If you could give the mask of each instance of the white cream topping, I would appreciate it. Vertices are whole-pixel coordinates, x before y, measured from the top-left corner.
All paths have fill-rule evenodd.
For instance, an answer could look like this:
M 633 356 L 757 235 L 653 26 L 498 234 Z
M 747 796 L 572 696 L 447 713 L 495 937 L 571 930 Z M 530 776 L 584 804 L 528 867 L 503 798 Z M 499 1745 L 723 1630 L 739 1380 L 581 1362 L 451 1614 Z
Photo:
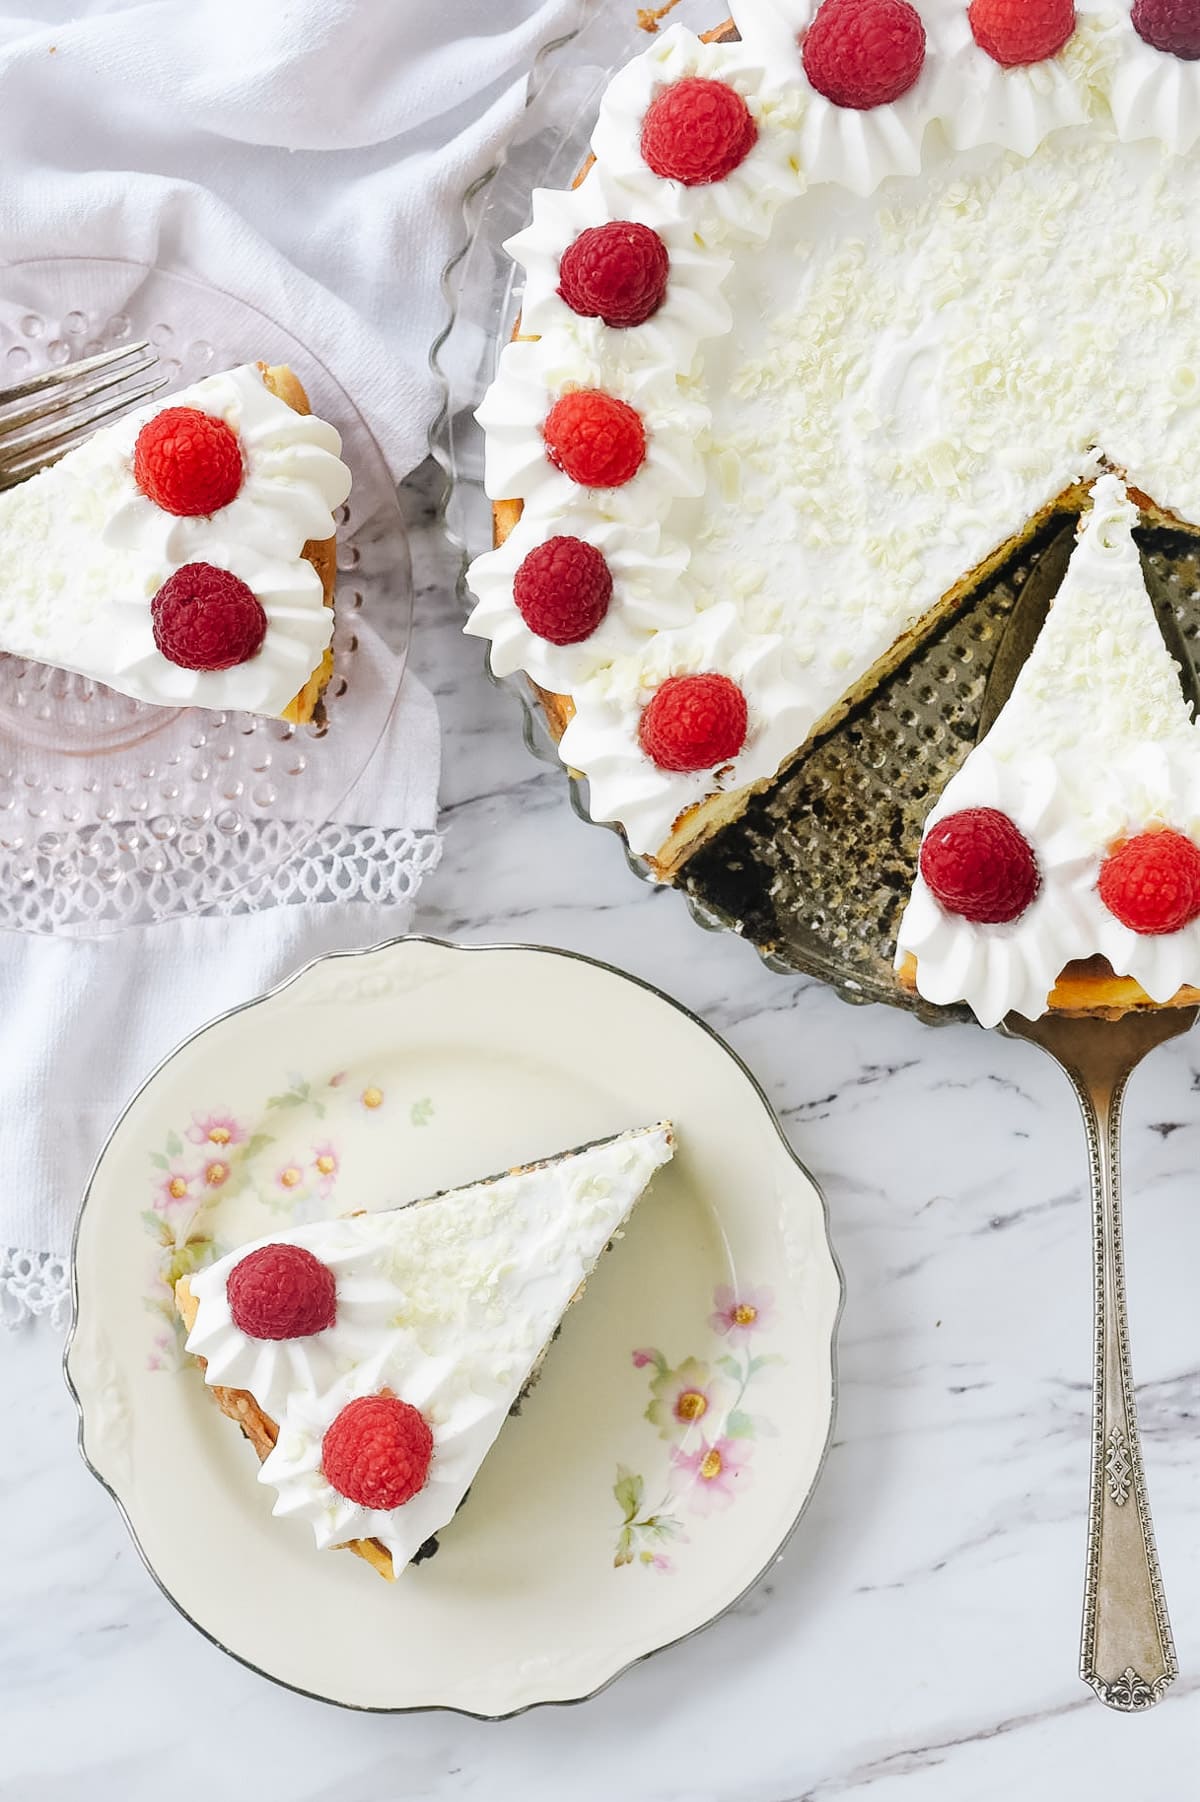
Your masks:
M 579 191 L 535 204 L 534 223 L 516 239 L 542 338 L 504 351 L 499 376 L 479 413 L 488 435 L 487 492 L 524 502 L 525 548 L 558 531 L 594 539 L 608 523 L 655 528 L 645 554 L 685 563 L 672 590 L 647 565 L 644 591 L 661 598 L 654 626 L 678 644 L 713 606 L 735 608 L 742 666 L 779 665 L 771 687 L 796 733 L 793 750 L 908 629 L 1067 487 L 1095 476 L 1104 456 L 1164 506 L 1200 521 L 1200 330 L 1194 221 L 1200 213 L 1200 160 L 1180 155 L 1200 114 L 1200 68 L 1150 50 L 1114 5 L 1083 3 L 1075 36 L 1055 59 L 1025 69 L 1001 69 L 972 40 L 962 0 L 922 0 L 928 57 L 918 85 L 895 106 L 854 114 L 815 95 L 803 74 L 798 38 L 813 12 L 811 0 L 737 0 L 741 45 L 704 45 L 676 26 L 614 79 L 593 141 L 598 163 Z M 591 779 L 594 814 L 621 822 L 635 851 L 657 851 L 679 811 L 680 783 L 649 766 L 637 743 L 635 711 L 612 695 L 644 694 L 674 654 L 645 637 L 642 669 L 631 669 L 624 629 L 560 661 L 502 622 L 516 564 L 484 560 L 472 624 L 541 681 L 558 668 L 577 710 L 567 757 Z M 688 244 L 677 305 L 671 287 L 659 320 L 628 333 L 574 320 L 554 293 L 557 256 L 606 206 Z M 733 80 L 756 114 L 760 141 L 728 182 L 690 189 L 655 178 L 640 158 L 640 118 L 662 82 L 697 73 Z M 622 490 L 584 492 L 547 464 L 539 428 L 554 398 L 569 386 L 605 386 L 646 411 L 650 451 L 643 471 Z M 758 727 L 736 764 L 737 784 L 770 778 L 778 734 Z M 621 586 L 637 583 L 627 556 Z
M 397 1573 L 453 1516 L 576 1292 L 635 1205 L 653 1175 L 674 1153 L 672 1130 L 664 1123 L 623 1134 L 518 1172 L 403 1207 L 315 1223 L 244 1246 L 189 1279 L 199 1307 L 186 1349 L 207 1360 L 206 1381 L 247 1390 L 279 1427 L 278 1443 L 260 1468 L 260 1480 L 278 1491 L 274 1513 L 307 1520 L 321 1549 L 372 1536 L 387 1546 Z M 348 1401 L 386 1389 L 420 1410 L 432 1430 L 434 1443 L 428 1481 L 409 1502 L 389 1512 L 358 1507 L 333 1489 L 320 1470 L 324 1433 Z M 230 1270 L 258 1245 L 281 1242 L 303 1246 L 335 1272 L 338 1316 L 332 1328 L 303 1339 L 278 1342 L 251 1340 L 234 1325 L 225 1291 Z
M 1119 16 L 1110 96 L 1112 112 L 1120 136 L 1127 140 L 1152 136 L 1179 156 L 1192 150 L 1200 140 L 1200 62 L 1184 60 L 1159 51 L 1144 41 L 1133 28 L 1128 7 Z
M 939 1005 L 966 1000 L 984 1025 L 994 1025 L 1011 1010 L 1037 1018 L 1066 963 L 1102 953 L 1118 975 L 1134 977 L 1156 1002 L 1168 1002 L 1183 983 L 1200 983 L 1200 923 L 1165 936 L 1140 936 L 1116 921 L 1101 902 L 1096 886 L 1102 860 L 1114 844 L 1149 828 L 1166 825 L 1193 835 L 1200 829 L 1200 732 L 1155 618 L 1132 533 L 1139 515 L 1115 475 L 1097 480 L 1079 541 L 1051 613 L 1003 711 L 943 792 L 924 829 L 965 808 L 994 807 L 1017 823 L 1034 850 L 1042 878 L 1039 893 L 1021 918 L 1007 925 L 979 925 L 944 911 L 919 874 L 900 928 L 897 957 L 916 956 L 918 992 Z
M 50 469 L 0 497 L 0 552 L 5 574 L 0 599 L 0 643 L 5 651 L 87 675 L 144 702 L 281 714 L 318 664 L 333 632 L 320 578 L 301 554 L 305 541 L 327 539 L 336 531 L 333 512 L 349 494 L 350 472 L 339 459 L 340 439 L 333 427 L 310 415 L 300 415 L 267 389 L 257 368 L 247 365 L 211 376 L 100 431 Z M 254 591 L 267 614 L 268 632 L 258 656 L 225 672 L 184 670 L 163 657 L 153 641 L 150 601 L 174 570 L 191 561 L 232 571 Z M 240 436 L 244 467 L 243 483 L 233 502 L 210 517 L 182 518 L 165 513 L 138 490 L 132 472 L 134 446 L 142 424 L 158 413 L 174 407 L 192 407 L 227 422 Z

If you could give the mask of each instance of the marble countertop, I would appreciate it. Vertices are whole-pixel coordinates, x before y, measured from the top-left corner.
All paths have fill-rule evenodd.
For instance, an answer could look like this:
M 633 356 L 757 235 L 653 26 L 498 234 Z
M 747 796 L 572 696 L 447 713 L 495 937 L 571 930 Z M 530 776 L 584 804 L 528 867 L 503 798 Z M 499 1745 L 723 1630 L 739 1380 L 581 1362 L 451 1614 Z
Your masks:
M 0 1799 L 18 1802 L 159 1802 L 167 1794 L 275 1802 L 387 1802 L 396 1797 L 542 1802 L 816 1802 L 869 1793 L 873 1802 L 1064 1802 L 1091 1794 L 1150 1802 L 1193 1802 L 1200 1724 L 1200 1343 L 1194 1274 L 1200 1267 L 1200 1039 L 1162 1048 L 1132 1085 L 1125 1137 L 1131 1306 L 1151 1496 L 1182 1675 L 1160 1708 L 1134 1721 L 1105 1711 L 1076 1678 L 1087 1480 L 1090 1360 L 1089 1218 L 1082 1137 L 1067 1084 L 1035 1050 L 968 1027 L 926 1028 L 899 1011 L 850 1009 L 816 984 L 769 974 L 741 941 L 699 933 L 676 895 L 634 882 L 615 839 L 572 816 L 561 779 L 524 751 L 514 702 L 481 679 L 479 645 L 463 640 L 418 484 L 410 494 L 421 588 L 414 666 L 437 694 L 445 733 L 445 860 L 423 893 L 417 928 L 467 940 L 521 939 L 580 949 L 652 979 L 722 1031 L 762 1080 L 797 1149 L 825 1188 L 849 1291 L 840 1344 L 841 1406 L 834 1445 L 816 1498 L 783 1563 L 716 1629 L 636 1670 L 585 1708 L 540 1711 L 495 1727 L 444 1715 L 395 1719 L 345 1714 L 277 1690 L 215 1651 L 164 1602 L 140 1562 L 112 1505 L 78 1460 L 57 1335 L 45 1325 L 1 1337 Z

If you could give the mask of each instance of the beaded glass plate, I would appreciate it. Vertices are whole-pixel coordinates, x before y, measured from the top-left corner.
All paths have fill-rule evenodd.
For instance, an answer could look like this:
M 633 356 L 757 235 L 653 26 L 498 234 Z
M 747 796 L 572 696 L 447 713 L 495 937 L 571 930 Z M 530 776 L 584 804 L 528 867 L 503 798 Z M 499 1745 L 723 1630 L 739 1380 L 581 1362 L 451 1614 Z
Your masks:
M 975 742 L 987 673 L 1022 582 L 1059 520 L 1022 550 L 834 731 L 812 748 L 688 863 L 677 883 L 696 922 L 709 929 L 734 931 L 754 945 L 770 968 L 820 977 L 850 1003 L 883 1002 L 912 1009 L 931 1021 L 971 1017 L 965 1008 L 938 1009 L 898 987 L 893 974 L 895 935 L 915 871 L 923 821 L 933 802 Z M 453 315 L 433 354 L 446 388 L 446 406 L 430 445 L 451 480 L 444 511 L 447 531 L 466 559 L 491 545 L 491 509 L 482 487 L 482 434 L 473 416 L 519 311 L 521 273 L 503 249 L 504 240 L 526 224 L 533 187 L 568 187 L 585 159 L 600 97 L 613 73 L 648 43 L 630 11 L 607 7 L 572 38 L 549 49 L 534 70 L 529 108 L 502 164 L 464 197 L 469 241 L 446 274 Z M 1200 638 L 1200 558 L 1194 538 L 1153 529 L 1142 536 L 1189 644 Z M 526 683 L 515 677 L 505 683 L 523 702 L 526 740 L 536 755 L 559 765 L 557 752 Z M 670 16 L 701 32 L 721 22 L 720 0 L 685 0 Z M 572 803 L 589 820 L 586 783 L 570 777 Z M 628 856 L 635 874 L 654 880 L 643 859 Z
M 291 364 L 306 385 L 314 410 L 338 426 L 354 479 L 353 495 L 339 514 L 334 674 L 316 720 L 303 726 L 238 713 L 152 707 L 53 667 L 0 655 L 0 925 L 28 930 L 96 932 L 193 913 L 264 883 L 307 844 L 320 824 L 332 817 L 370 760 L 397 702 L 411 623 L 412 585 L 406 537 L 395 491 L 382 454 L 360 414 L 318 357 L 266 314 L 195 279 L 120 260 L 61 258 L 8 265 L 0 285 L 0 385 L 128 341 L 150 339 L 173 386 L 188 384 L 215 370 L 260 359 Z M 365 618 L 395 656 L 381 681 L 378 661 L 360 656 L 359 624 Z

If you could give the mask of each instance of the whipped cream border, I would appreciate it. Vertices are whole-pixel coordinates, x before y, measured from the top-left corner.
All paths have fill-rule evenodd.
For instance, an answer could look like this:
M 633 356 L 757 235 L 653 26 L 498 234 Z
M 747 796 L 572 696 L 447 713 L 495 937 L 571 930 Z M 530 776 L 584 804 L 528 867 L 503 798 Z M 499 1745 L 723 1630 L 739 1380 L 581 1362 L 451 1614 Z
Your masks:
M 836 107 L 812 90 L 803 72 L 799 41 L 818 0 L 731 0 L 740 41 L 707 45 L 681 25 L 672 26 L 613 77 L 591 141 L 596 163 L 578 189 L 534 195 L 532 222 L 507 245 L 526 272 L 525 328 L 540 336 L 507 346 L 477 416 L 486 433 L 485 489 L 492 499 L 522 500 L 525 547 L 557 531 L 600 543 L 614 521 L 633 529 L 658 525 L 672 501 L 704 491 L 701 445 L 712 414 L 689 382 L 697 347 L 731 329 L 722 291 L 739 245 L 764 242 L 780 205 L 824 181 L 866 196 L 890 175 L 918 172 L 926 129 L 938 123 L 956 152 L 990 144 L 1028 156 L 1051 131 L 1109 113 L 1121 139 L 1157 136 L 1171 151 L 1184 152 L 1200 134 L 1200 66 L 1156 53 L 1135 34 L 1127 13 L 1102 0 L 1079 0 L 1077 31 L 1059 56 L 1026 68 L 1002 69 L 973 42 L 963 0 L 921 0 L 928 54 L 917 84 L 895 104 L 863 113 Z M 643 637 L 644 675 L 675 668 L 676 648 L 720 631 L 686 623 L 688 547 L 658 534 L 640 573 L 626 561 L 603 638 L 563 659 L 505 620 L 517 559 L 490 552 L 472 564 L 467 580 L 478 601 L 465 630 L 492 640 L 495 673 L 524 672 L 572 697 L 576 713 L 560 755 L 589 779 L 591 813 L 622 824 L 632 851 L 648 854 L 660 849 L 684 806 L 718 791 L 771 777 L 770 752 L 779 734 L 752 725 L 741 757 L 719 777 L 677 779 L 650 766 L 638 747 L 634 712 L 613 706 L 613 675 L 631 637 Z M 728 80 L 743 94 L 758 124 L 758 141 L 742 166 L 723 182 L 689 189 L 654 176 L 640 157 L 640 123 L 655 92 L 668 83 L 694 75 Z M 674 258 L 667 302 L 644 326 L 615 331 L 575 317 L 555 293 L 558 258 L 580 231 L 605 219 L 635 218 L 661 232 Z M 555 397 L 571 387 L 606 386 L 643 410 L 650 440 L 646 464 L 622 490 L 583 491 L 547 463 L 539 429 Z M 760 646 L 739 645 L 740 667 L 781 667 L 782 705 L 796 725 L 795 749 L 825 710 L 805 697 L 803 672 L 777 657 L 778 642 L 766 637 Z M 644 612 L 626 614 L 625 595 L 638 589 L 658 592 L 662 610 L 648 634 Z M 683 567 L 670 594 L 652 563 L 659 554 Z M 674 255 L 685 244 L 676 290 Z

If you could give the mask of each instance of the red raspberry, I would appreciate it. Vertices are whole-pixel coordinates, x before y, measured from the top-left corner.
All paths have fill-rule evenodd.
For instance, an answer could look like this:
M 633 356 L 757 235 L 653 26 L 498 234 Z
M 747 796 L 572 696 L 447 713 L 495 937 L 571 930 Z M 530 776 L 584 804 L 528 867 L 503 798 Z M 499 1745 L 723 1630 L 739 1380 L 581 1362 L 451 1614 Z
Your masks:
M 747 700 L 738 685 L 722 673 L 671 676 L 663 682 L 644 709 L 639 724 L 639 742 L 647 757 L 660 769 L 675 772 L 692 772 L 714 768 L 736 756 L 745 742 L 748 723 Z
M 976 43 L 995 61 L 1005 67 L 1033 64 L 1056 55 L 1066 44 L 1076 28 L 1075 0 L 972 0 L 967 13 Z
M 589 637 L 605 618 L 613 591 L 612 573 L 599 549 L 573 536 L 555 536 L 528 553 L 514 577 L 514 603 L 531 632 L 556 645 L 575 644 Z
M 720 81 L 689 76 L 667 87 L 655 97 L 644 116 L 641 137 L 641 156 L 655 174 L 690 187 L 723 181 L 743 161 L 757 142 L 757 127 L 745 101 L 735 89 Z
M 308 1336 L 333 1326 L 336 1319 L 336 1285 L 333 1272 L 309 1251 L 291 1243 L 274 1243 L 254 1250 L 236 1264 L 227 1277 L 226 1291 L 234 1324 L 249 1337 L 262 1340 L 282 1340 Z
M 1132 24 L 1142 39 L 1156 49 L 1188 61 L 1200 59 L 1200 3 L 1196 0 L 1134 0 L 1131 17 Z
M 803 39 L 802 62 L 811 85 L 839 107 L 864 110 L 895 101 L 915 84 L 924 63 L 926 45 L 925 32 L 919 14 L 907 0 L 823 0 Z
M 219 672 L 254 658 L 261 648 L 268 627 L 265 611 L 251 589 L 232 573 L 202 562 L 183 565 L 159 588 L 150 605 L 155 643 L 164 657 L 182 668 Z
M 564 252 L 559 265 L 560 283 L 557 291 L 571 309 L 584 317 L 600 317 L 609 328 L 626 328 L 642 324 L 658 310 L 665 296 L 669 269 L 668 251 L 657 231 L 633 221 L 614 221 L 585 230 Z
M 582 487 L 607 488 L 623 485 L 636 474 L 646 455 L 646 435 L 640 415 L 625 402 L 600 390 L 586 389 L 565 393 L 552 407 L 542 427 L 549 460 Z
M 160 509 L 177 516 L 210 515 L 231 502 L 240 490 L 243 478 L 242 451 L 237 433 L 226 423 L 195 408 L 177 407 L 162 410 L 140 429 L 134 451 L 134 477 L 140 491 Z
M 387 1511 L 403 1505 L 424 1488 L 432 1456 L 433 1438 L 429 1424 L 415 1407 L 386 1392 L 353 1400 L 343 1407 L 323 1436 L 322 1468 L 327 1481 L 339 1493 L 362 1508 Z
M 992 808 L 970 808 L 944 818 L 929 830 L 920 849 L 920 871 L 929 889 L 945 910 L 975 923 L 996 924 L 1015 921 L 1037 896 L 1041 881 L 1033 851 L 1016 825 L 1004 814 Z
M 1200 851 L 1190 838 L 1172 829 L 1145 832 L 1127 841 L 1106 858 L 1099 875 L 1099 894 L 1106 908 L 1121 923 L 1140 935 L 1153 936 L 1173 933 L 1200 917 Z

